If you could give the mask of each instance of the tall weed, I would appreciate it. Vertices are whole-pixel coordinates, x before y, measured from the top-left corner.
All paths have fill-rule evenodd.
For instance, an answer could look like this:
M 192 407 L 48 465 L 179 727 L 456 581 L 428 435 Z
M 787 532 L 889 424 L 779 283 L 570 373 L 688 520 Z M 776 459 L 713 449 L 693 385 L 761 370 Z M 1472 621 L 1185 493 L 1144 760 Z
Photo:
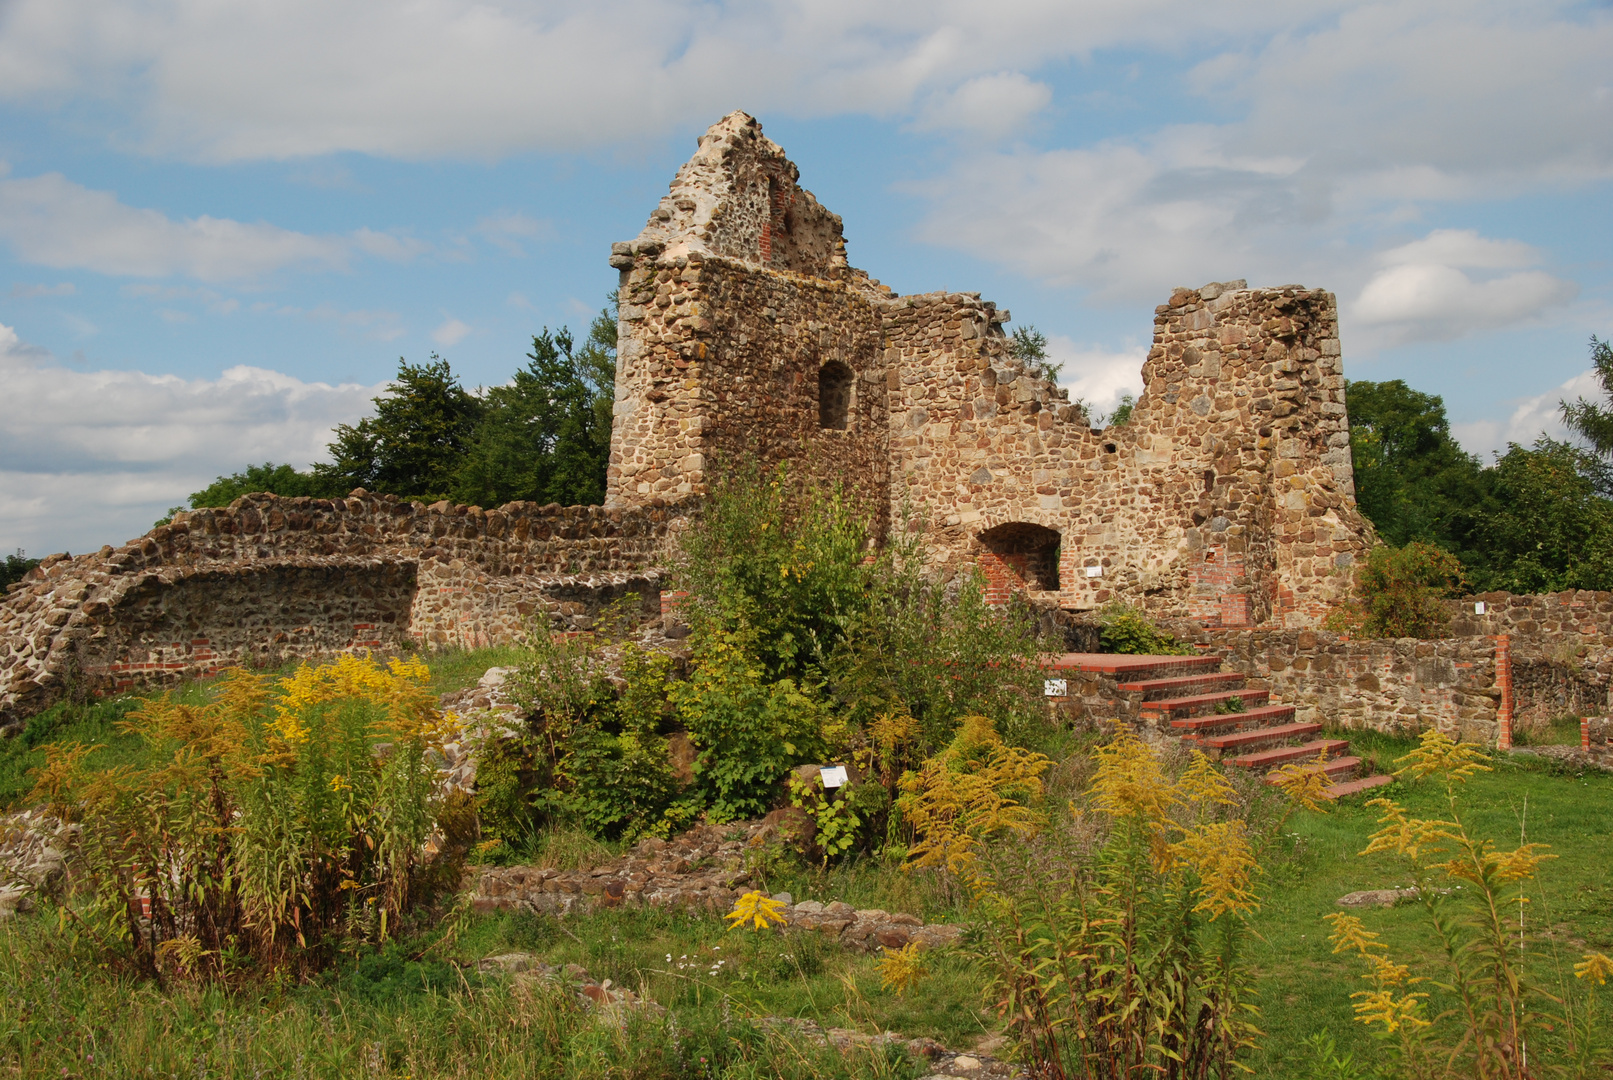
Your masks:
M 127 950 L 146 971 L 217 975 L 251 959 L 266 967 L 318 968 L 338 950 L 390 937 L 410 910 L 458 877 L 454 867 L 464 815 L 445 803 L 433 758 L 450 732 L 427 685 L 429 674 L 420 662 L 393 660 L 387 665 L 347 656 L 273 681 L 238 669 L 229 672 L 206 704 L 185 704 L 168 695 L 147 702 L 122 724 L 147 747 L 140 763 L 89 769 L 91 746 L 72 740 L 49 745 L 34 789 L 55 815 L 83 822 L 83 856 L 94 899 L 83 927 L 103 946 Z M 428 840 L 445 824 L 453 834 Z

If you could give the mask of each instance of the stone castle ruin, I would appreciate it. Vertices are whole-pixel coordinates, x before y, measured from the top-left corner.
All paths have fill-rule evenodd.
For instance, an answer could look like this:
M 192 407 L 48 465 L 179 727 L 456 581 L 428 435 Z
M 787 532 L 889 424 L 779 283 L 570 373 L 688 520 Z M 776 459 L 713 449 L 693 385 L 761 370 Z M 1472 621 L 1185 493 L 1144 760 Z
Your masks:
M 607 499 L 604 507 L 417 505 L 359 491 L 338 501 L 251 495 L 224 509 L 191 511 L 121 547 L 47 559 L 0 603 L 0 725 L 14 725 L 76 684 L 99 691 L 358 647 L 475 645 L 512 639 L 535 617 L 560 627 L 584 625 L 605 601 L 636 592 L 655 618 L 668 545 L 727 461 L 790 462 L 797 475 L 840 484 L 882 532 L 918 529 L 936 567 L 979 565 L 998 600 L 1019 589 L 1041 603 L 1080 612 L 1118 599 L 1249 642 L 1249 634 L 1307 635 L 1344 591 L 1371 534 L 1355 505 L 1336 303 L 1331 293 L 1297 286 L 1252 290 L 1240 281 L 1177 290 L 1156 311 L 1153 345 L 1142 371 L 1145 386 L 1127 423 L 1098 431 L 1066 394 L 1011 357 L 1005 312 L 971 292 L 899 296 L 848 262 L 841 220 L 800 186 L 798 170 L 749 115 L 733 112 L 707 131 L 636 239 L 614 245 L 609 261 L 620 273 L 619 358 Z

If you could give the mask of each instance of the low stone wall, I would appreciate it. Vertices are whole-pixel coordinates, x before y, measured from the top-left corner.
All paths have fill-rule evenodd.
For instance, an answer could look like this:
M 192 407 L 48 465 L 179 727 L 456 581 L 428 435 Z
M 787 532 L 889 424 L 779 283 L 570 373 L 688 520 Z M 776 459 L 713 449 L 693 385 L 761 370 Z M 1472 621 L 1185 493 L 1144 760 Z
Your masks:
M 492 510 L 441 503 L 426 506 L 357 490 L 347 499 L 330 500 L 252 495 L 225 508 L 191 511 L 123 546 L 73 558 L 51 556 L 0 599 L 0 734 L 74 689 L 96 693 L 208 674 L 231 664 L 265 665 L 357 648 L 477 646 L 514 640 L 535 624 L 570 629 L 586 628 L 603 606 L 636 593 L 650 616 L 662 588 L 658 565 L 684 511 L 653 505 L 616 509 L 514 503 Z
M 1495 742 L 1500 692 L 1497 688 L 1495 638 L 1482 636 L 1426 641 L 1413 639 L 1353 640 L 1320 630 L 1222 630 L 1202 632 L 1198 640 L 1223 654 L 1225 670 L 1242 671 L 1255 685 L 1270 689 L 1272 702 L 1296 705 L 1296 720 L 1324 722 L 1347 728 L 1414 733 L 1431 725 L 1466 741 Z

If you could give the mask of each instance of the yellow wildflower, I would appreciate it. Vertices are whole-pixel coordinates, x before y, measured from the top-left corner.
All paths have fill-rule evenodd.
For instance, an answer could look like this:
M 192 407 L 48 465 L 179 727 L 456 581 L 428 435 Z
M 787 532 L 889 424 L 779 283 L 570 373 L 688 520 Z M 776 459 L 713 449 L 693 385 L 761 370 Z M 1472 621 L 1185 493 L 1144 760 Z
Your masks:
M 723 917 L 731 922 L 729 929 L 736 929 L 754 920 L 754 929 L 759 931 L 765 929 L 773 922 L 783 926 L 787 921 L 780 911 L 784 902 L 772 899 L 761 892 L 752 890 L 736 900 L 733 910 Z
M 1613 959 L 1599 952 L 1584 953 L 1584 958 L 1581 963 L 1575 965 L 1574 971 L 1577 978 L 1595 981 L 1599 985 L 1603 985 L 1609 976 L 1613 974 Z

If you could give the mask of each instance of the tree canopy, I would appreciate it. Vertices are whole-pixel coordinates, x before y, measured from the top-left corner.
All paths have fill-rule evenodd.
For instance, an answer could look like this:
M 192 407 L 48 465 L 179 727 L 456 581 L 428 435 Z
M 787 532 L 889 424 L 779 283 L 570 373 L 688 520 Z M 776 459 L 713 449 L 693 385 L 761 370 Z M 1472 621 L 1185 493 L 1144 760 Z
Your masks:
M 490 506 L 521 500 L 572 505 L 601 503 L 604 499 L 614 397 L 617 333 L 614 293 L 579 345 L 567 327 L 535 335 L 527 361 L 505 385 L 466 391 L 448 361 L 434 354 L 426 364 L 412 364 L 400 358 L 397 379 L 374 401 L 374 413 L 351 425 L 339 425 L 327 449 L 331 459 L 306 472 L 269 461 L 220 478 L 189 498 L 191 508 L 223 506 L 248 493 L 265 491 L 284 496 L 340 497 L 355 487 L 422 501 L 448 500 Z

